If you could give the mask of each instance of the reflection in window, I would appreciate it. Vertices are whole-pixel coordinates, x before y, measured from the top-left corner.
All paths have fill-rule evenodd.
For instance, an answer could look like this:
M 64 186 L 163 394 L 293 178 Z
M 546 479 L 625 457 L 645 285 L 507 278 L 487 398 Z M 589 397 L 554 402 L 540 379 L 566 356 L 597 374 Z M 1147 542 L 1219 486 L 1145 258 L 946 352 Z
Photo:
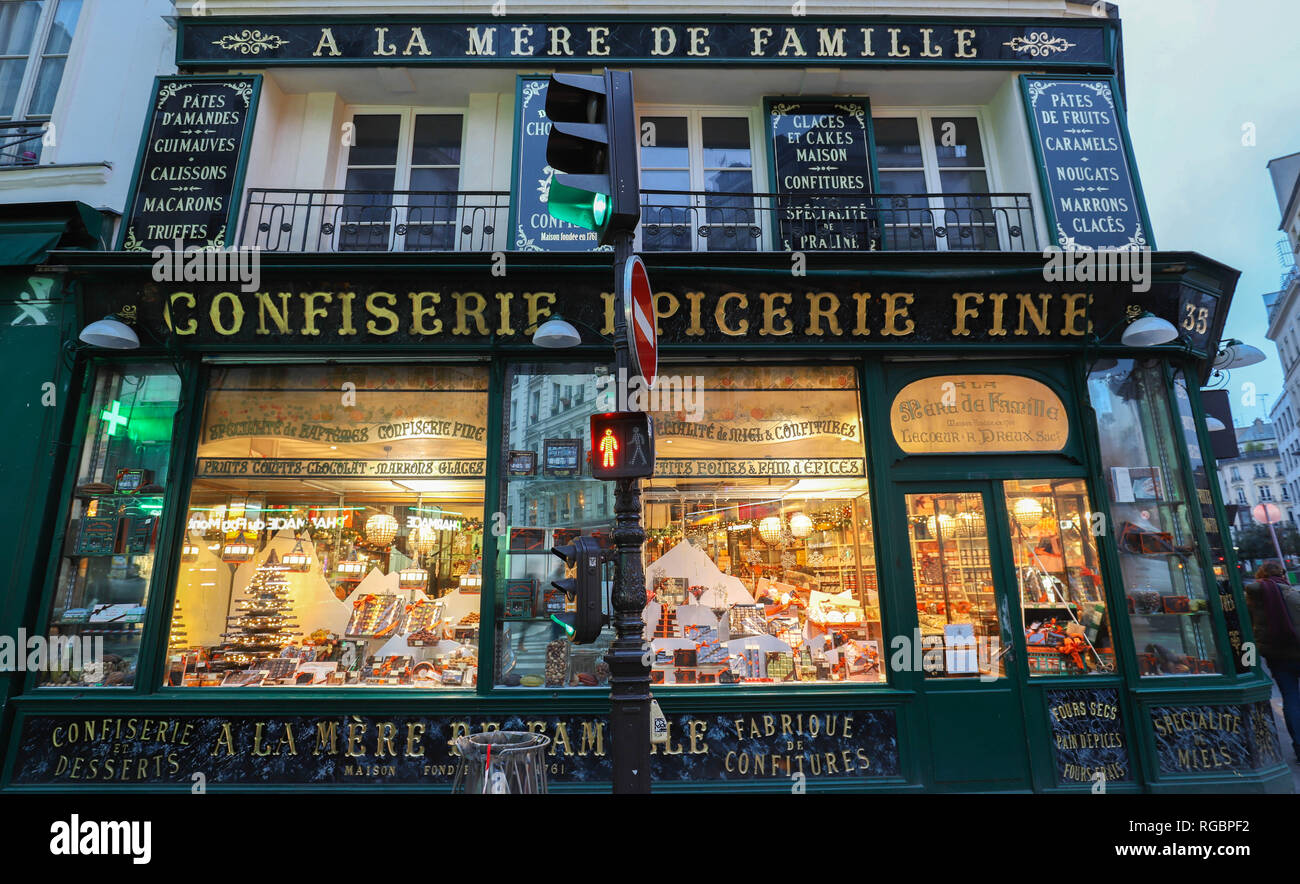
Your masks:
M 212 375 L 181 554 L 168 654 L 168 684 L 188 686 L 392 686 L 468 688 L 475 684 L 482 574 L 485 372 L 475 369 L 342 365 L 327 367 L 217 368 Z M 354 383 L 355 401 L 339 393 Z
M 1201 519 L 1201 509 L 1188 501 L 1176 447 L 1185 444 L 1169 408 L 1168 391 L 1160 363 L 1124 359 L 1105 368 L 1104 362 L 1089 375 L 1089 393 L 1096 417 L 1114 524 L 1106 532 L 1118 550 L 1141 674 L 1151 676 L 1202 674 L 1223 671 L 1213 639 L 1207 596 L 1207 580 L 1199 561 L 1192 519 Z
M 171 445 L 172 426 L 181 384 L 171 367 L 128 365 L 101 370 L 96 377 L 87 429 L 50 619 L 49 634 L 73 641 L 40 676 L 41 685 L 92 686 L 128 686 L 134 684 L 143 623 L 154 566 Z M 102 640 L 102 659 L 94 659 L 83 639 Z
M 656 473 L 643 490 L 648 603 L 644 613 L 654 683 L 677 685 L 848 681 L 877 683 L 885 681 L 883 640 L 855 373 L 848 367 L 673 367 L 692 391 L 652 408 L 658 437 Z M 587 414 L 571 412 L 510 431 L 503 449 L 536 453 L 537 469 L 508 475 L 503 501 L 513 515 L 508 542 L 502 545 L 498 607 L 503 616 L 499 637 L 498 684 L 509 686 L 587 686 L 607 683 L 603 658 L 612 629 L 594 646 L 571 647 L 548 615 L 564 610 L 565 600 L 549 588 L 561 570 L 549 547 L 581 531 L 608 543 L 613 518 L 609 485 L 589 478 L 584 456 L 590 445 Z M 518 366 L 506 380 L 512 400 L 556 381 L 589 391 L 596 409 L 613 408 L 613 390 L 603 366 Z M 577 502 L 571 518 L 539 521 L 537 500 Z M 545 453 L 578 439 L 584 455 L 576 472 Z
M 1030 675 L 1072 675 L 1114 672 L 1115 660 L 1096 539 L 1091 529 L 1094 519 L 1082 479 L 1052 479 L 1048 480 L 1012 480 L 1004 483 L 1017 583 L 1023 611 Z

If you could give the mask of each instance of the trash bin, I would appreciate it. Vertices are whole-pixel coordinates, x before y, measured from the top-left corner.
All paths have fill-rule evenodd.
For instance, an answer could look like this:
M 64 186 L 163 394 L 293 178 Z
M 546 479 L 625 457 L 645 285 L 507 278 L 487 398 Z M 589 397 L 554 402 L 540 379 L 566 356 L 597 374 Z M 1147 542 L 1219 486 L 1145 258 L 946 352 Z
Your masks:
M 493 731 L 457 737 L 454 743 L 460 755 L 453 785 L 453 794 L 545 794 L 547 790 L 545 752 L 551 741 L 549 737 L 530 732 Z

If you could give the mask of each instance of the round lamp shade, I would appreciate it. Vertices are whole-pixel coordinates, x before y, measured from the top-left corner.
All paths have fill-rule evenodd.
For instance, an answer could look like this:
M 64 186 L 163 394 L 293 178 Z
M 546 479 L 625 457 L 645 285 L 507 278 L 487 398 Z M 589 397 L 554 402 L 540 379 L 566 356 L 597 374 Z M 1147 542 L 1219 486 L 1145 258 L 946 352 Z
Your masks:
M 1042 505 L 1035 499 L 1031 497 L 1023 497 L 1016 502 L 1013 511 L 1014 518 L 1023 529 L 1029 529 L 1036 526 L 1038 522 L 1042 519 L 1044 514 Z
M 554 316 L 539 326 L 534 334 L 532 341 L 537 346 L 550 349 L 559 349 L 577 346 L 581 343 L 581 337 L 574 327 L 560 316 Z
M 936 516 L 930 516 L 925 523 L 931 537 L 951 540 L 955 536 L 957 521 L 950 513 L 939 513 L 936 523 Z
M 780 518 L 774 516 L 770 516 L 761 520 L 758 527 L 760 537 L 765 542 L 769 544 L 776 544 L 780 539 L 782 531 L 782 524 Z
M 797 538 L 806 538 L 812 531 L 814 526 L 811 517 L 801 512 L 793 515 L 790 519 L 790 531 L 793 536 Z
M 383 544 L 391 543 L 397 534 L 398 524 L 395 518 L 390 514 L 382 512 L 369 517 L 364 528 L 367 539 L 374 543 Z
M 1214 367 L 1224 371 L 1259 364 L 1267 358 L 1263 352 L 1254 346 L 1238 341 L 1234 341 L 1221 353 L 1214 363 Z
M 79 340 L 89 345 L 103 348 L 124 350 L 137 349 L 140 345 L 139 339 L 135 331 L 123 322 L 113 317 L 107 317 L 91 323 L 82 330 L 79 336 Z
M 1137 348 L 1155 346 L 1171 342 L 1178 337 L 1178 331 L 1172 323 L 1148 313 L 1146 313 L 1128 325 L 1121 337 L 1121 342 L 1124 346 Z

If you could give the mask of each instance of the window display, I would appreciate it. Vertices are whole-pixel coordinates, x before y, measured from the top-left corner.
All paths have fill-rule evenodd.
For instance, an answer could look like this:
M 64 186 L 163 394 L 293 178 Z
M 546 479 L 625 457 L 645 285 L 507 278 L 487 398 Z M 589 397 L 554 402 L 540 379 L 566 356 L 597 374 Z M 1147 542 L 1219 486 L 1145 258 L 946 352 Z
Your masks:
M 1115 671 L 1115 657 L 1096 542 L 1092 529 L 1092 514 L 1082 479 L 1052 479 L 1044 480 L 1011 480 L 1004 483 L 1017 583 L 1023 614 L 1030 676 L 1049 675 L 1105 674 Z
M 1162 363 L 1104 359 L 1089 375 L 1089 393 L 1096 417 L 1114 524 L 1107 527 L 1106 535 L 1117 546 L 1141 675 L 1148 676 L 1190 675 L 1222 672 L 1220 657 L 1213 639 L 1206 580 L 1198 556 L 1192 519 L 1202 518 L 1200 506 L 1191 507 L 1183 481 L 1177 448 L 1185 443 L 1171 413 L 1168 389 Z
M 180 380 L 170 366 L 124 365 L 100 369 L 95 379 L 87 428 L 48 628 L 49 634 L 66 646 L 40 675 L 41 686 L 129 686 L 134 684 L 143 623 L 154 566 L 171 446 L 172 427 L 180 392 Z M 102 641 L 102 660 L 87 651 Z
M 994 583 L 988 529 L 982 496 L 977 493 L 951 493 L 947 494 L 910 494 L 906 496 L 917 610 L 927 678 L 1006 676 L 1002 651 L 1005 646 Z
M 653 684 L 773 684 L 787 682 L 885 682 L 885 657 L 856 376 L 851 366 L 818 366 L 671 367 L 677 373 L 650 404 L 657 438 L 656 474 L 643 485 L 647 603 L 643 616 Z M 571 647 L 548 613 L 563 610 L 566 599 L 550 590 L 562 564 L 548 550 L 578 533 L 594 534 L 606 546 L 613 521 L 612 484 L 591 479 L 584 453 L 590 449 L 588 408 L 572 410 L 564 396 L 539 409 L 539 393 L 555 386 L 587 391 L 595 409 L 614 409 L 615 383 L 603 366 L 517 366 L 506 379 L 511 401 L 533 403 L 523 420 L 512 421 L 500 454 L 513 459 L 527 452 L 543 452 L 548 438 L 581 438 L 584 456 L 578 476 L 508 474 L 503 495 L 511 533 L 501 552 L 500 625 L 497 683 L 506 686 L 589 686 L 607 684 L 608 670 L 603 661 L 612 628 L 594 646 Z
M 469 689 L 475 684 L 481 595 L 485 450 L 486 372 L 477 369 L 343 365 L 332 366 L 216 368 L 209 387 L 178 576 L 167 683 L 186 686 L 386 686 Z

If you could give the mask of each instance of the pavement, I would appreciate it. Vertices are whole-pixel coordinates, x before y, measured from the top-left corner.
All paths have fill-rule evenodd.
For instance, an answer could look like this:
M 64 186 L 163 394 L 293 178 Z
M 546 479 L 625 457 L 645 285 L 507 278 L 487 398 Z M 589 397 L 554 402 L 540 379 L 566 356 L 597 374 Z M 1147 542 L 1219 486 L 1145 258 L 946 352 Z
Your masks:
M 1291 772 L 1296 794 L 1300 794 L 1300 764 L 1293 755 L 1290 745 L 1289 735 L 1286 729 L 1282 711 L 1282 700 L 1275 681 L 1273 682 L 1272 705 L 1275 721 L 1284 759 L 1288 761 L 1288 766 Z

